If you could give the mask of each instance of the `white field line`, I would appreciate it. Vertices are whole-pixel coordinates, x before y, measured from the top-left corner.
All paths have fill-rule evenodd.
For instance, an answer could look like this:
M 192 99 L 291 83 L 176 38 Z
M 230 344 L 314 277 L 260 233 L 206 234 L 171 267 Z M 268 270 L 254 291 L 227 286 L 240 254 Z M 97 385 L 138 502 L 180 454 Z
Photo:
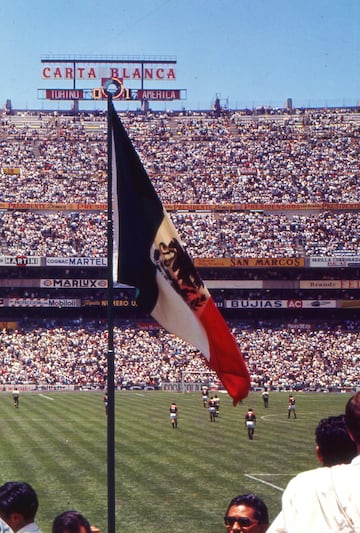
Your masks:
M 249 478 L 259 482 L 262 483 L 282 492 L 284 491 L 284 489 L 278 486 L 264 480 L 260 478 L 249 474 L 245 474 L 245 476 Z
M 278 414 L 271 414 L 267 415 L 264 415 L 260 417 L 260 419 L 266 422 L 275 423 L 273 422 L 280 423 L 289 423 L 288 420 L 289 420 L 286 413 L 282 419 Z
M 44 398 L 49 400 L 54 401 L 54 398 L 48 396 L 40 393 L 39 396 L 43 397 Z

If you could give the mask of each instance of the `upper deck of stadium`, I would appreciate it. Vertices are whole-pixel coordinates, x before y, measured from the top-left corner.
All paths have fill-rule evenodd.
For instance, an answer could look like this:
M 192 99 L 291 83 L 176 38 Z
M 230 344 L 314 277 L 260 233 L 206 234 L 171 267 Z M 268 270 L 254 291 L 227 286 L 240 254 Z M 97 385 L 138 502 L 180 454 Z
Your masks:
M 215 117 L 214 112 L 120 112 L 123 122 L 162 201 L 170 212 L 193 257 L 255 256 L 296 257 L 319 255 L 359 255 L 359 162 L 360 114 L 357 109 L 338 109 L 260 110 L 226 111 Z M 105 218 L 107 195 L 107 117 L 101 113 L 82 113 L 76 116 L 54 112 L 23 112 L 12 115 L 3 115 L 0 122 L 0 161 L 3 175 L 0 199 L 1 249 L 3 254 L 48 255 L 83 255 L 102 256 L 106 253 Z

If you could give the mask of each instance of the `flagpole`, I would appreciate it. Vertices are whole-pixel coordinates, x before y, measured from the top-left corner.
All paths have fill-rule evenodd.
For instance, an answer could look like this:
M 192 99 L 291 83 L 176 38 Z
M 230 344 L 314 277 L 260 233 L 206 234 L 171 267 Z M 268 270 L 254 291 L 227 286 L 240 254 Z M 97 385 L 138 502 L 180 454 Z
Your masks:
M 107 307 L 107 325 L 108 341 L 107 364 L 107 382 L 108 404 L 107 427 L 107 470 L 108 514 L 108 533 L 115 533 L 115 440 L 115 376 L 114 353 L 114 338 L 113 293 L 113 219 L 112 196 L 112 124 L 110 118 L 110 112 L 112 105 L 112 97 L 111 93 L 106 91 L 107 97 L 107 140 L 108 162 L 107 219 L 107 249 L 108 281 L 107 298 L 108 302 Z

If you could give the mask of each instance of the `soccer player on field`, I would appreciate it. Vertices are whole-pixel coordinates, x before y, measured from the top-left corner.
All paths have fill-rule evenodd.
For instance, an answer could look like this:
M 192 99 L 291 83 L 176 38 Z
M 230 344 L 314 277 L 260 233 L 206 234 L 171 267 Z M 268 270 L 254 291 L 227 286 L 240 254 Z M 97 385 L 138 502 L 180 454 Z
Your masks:
M 19 406 L 19 398 L 20 394 L 18 389 L 16 388 L 15 388 L 12 393 L 13 397 L 14 404 L 15 408 L 18 408 Z
M 245 425 L 247 429 L 248 433 L 249 440 L 253 440 L 256 423 L 256 417 L 255 413 L 252 408 L 249 408 L 245 415 Z
M 295 399 L 293 395 L 291 395 L 289 396 L 288 409 L 288 418 L 290 418 L 292 412 L 295 419 L 297 418 L 296 411 L 296 403 Z
M 216 416 L 216 402 L 214 398 L 212 397 L 211 397 L 208 402 L 208 410 L 210 418 L 210 422 L 215 422 Z
M 173 402 L 170 406 L 169 410 L 170 412 L 170 419 L 172 426 L 173 429 L 177 428 L 178 410 L 177 406 L 175 402 Z

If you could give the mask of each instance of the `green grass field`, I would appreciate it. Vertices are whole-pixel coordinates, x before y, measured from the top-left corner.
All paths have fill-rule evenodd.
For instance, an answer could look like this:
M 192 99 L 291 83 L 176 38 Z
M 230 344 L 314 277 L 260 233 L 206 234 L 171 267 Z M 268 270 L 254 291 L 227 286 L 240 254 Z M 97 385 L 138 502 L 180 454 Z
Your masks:
M 122 391 L 116 393 L 116 494 L 117 532 L 125 533 L 139 530 L 149 533 L 219 533 L 224 531 L 223 516 L 228 502 L 239 493 L 254 491 L 268 504 L 271 520 L 280 509 L 282 489 L 297 472 L 318 466 L 314 451 L 314 430 L 321 417 L 343 413 L 348 394 L 296 394 L 298 418 L 287 420 L 287 393 L 271 393 L 269 409 L 264 409 L 260 393 L 253 393 L 240 405 L 233 407 L 229 396 L 221 394 L 220 416 L 215 423 L 210 423 L 207 410 L 202 405 L 200 394 L 187 394 L 146 391 Z M 1 461 L 1 482 L 20 479 L 29 482 L 37 491 L 40 503 L 37 520 L 45 533 L 50 532 L 52 520 L 56 514 L 70 508 L 82 511 L 103 533 L 107 533 L 107 469 L 106 420 L 101 392 L 49 393 L 22 393 L 19 409 L 14 409 L 10 393 L 0 393 L 1 431 L 0 447 Z M 255 410 L 258 420 L 254 441 L 249 441 L 243 422 L 244 413 L 249 406 Z M 171 429 L 168 410 L 172 399 L 178 404 L 180 417 L 178 430 Z

